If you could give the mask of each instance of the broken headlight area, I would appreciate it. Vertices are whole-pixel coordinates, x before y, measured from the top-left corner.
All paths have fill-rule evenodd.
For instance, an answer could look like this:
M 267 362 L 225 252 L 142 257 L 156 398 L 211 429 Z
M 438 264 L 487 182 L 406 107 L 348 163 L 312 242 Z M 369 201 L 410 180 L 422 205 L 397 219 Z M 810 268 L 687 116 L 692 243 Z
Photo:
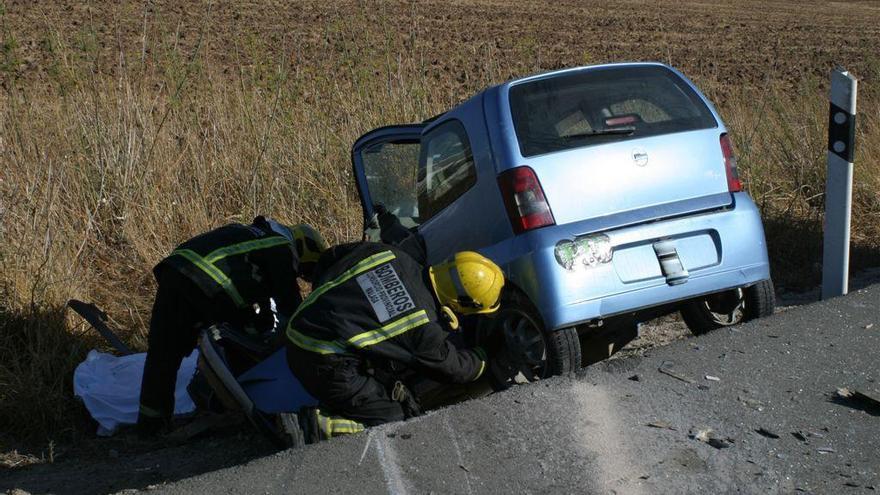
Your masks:
M 604 234 L 594 234 L 576 238 L 572 240 L 564 240 L 557 243 L 554 250 L 556 261 L 565 269 L 571 271 L 581 268 L 590 268 L 612 261 L 613 250 L 609 237 Z

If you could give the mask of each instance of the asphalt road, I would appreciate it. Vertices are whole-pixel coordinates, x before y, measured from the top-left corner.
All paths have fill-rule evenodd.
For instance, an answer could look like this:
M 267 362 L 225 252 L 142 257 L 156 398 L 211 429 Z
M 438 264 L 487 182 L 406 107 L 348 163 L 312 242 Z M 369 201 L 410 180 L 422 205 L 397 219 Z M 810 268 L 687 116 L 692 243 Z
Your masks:
M 270 456 L 237 466 L 158 487 L 160 493 L 574 493 L 876 493 L 880 488 L 880 412 L 836 397 L 836 388 L 846 387 L 880 395 L 880 284 L 844 297 L 799 308 L 766 319 L 649 351 L 645 356 L 612 360 L 589 368 L 574 377 L 560 377 L 450 407 L 407 422 L 386 425 L 361 434 Z M 693 437 L 709 429 L 718 448 Z

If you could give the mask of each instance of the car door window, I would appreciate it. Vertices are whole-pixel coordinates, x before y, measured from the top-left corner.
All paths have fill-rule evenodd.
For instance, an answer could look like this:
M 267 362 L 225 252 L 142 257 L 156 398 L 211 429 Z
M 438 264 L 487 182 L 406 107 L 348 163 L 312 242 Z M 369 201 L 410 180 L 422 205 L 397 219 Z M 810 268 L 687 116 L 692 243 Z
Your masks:
M 419 223 L 419 206 L 417 196 L 417 175 L 420 145 L 419 140 L 400 140 L 374 144 L 368 147 L 362 152 L 361 157 L 371 199 L 374 205 L 381 205 L 399 218 L 404 226 L 413 227 Z
M 432 217 L 454 201 L 476 183 L 476 172 L 472 152 L 465 129 L 459 121 L 450 120 L 433 129 L 422 138 L 422 143 L 418 174 L 418 207 L 420 215 L 419 220 L 423 222 Z

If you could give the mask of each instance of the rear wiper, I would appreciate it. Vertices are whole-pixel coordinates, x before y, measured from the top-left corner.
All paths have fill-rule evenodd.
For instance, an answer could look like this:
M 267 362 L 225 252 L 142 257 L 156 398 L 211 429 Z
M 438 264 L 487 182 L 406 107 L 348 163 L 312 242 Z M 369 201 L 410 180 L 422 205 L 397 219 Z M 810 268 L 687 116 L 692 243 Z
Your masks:
M 636 127 L 628 126 L 626 127 L 620 127 L 600 129 L 579 133 L 560 136 L 563 139 L 575 139 L 609 135 L 628 135 L 632 134 L 636 131 Z

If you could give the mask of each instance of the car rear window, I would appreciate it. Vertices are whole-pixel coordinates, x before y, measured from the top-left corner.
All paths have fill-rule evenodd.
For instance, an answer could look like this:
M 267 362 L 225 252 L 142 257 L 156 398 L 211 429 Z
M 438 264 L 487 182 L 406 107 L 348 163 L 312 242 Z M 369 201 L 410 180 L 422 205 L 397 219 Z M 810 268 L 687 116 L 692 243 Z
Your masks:
M 663 67 L 655 66 L 639 66 L 586 70 L 513 85 L 510 89 L 511 112 L 522 156 L 526 157 L 574 148 L 623 140 L 716 127 L 717 123 L 708 108 L 688 84 L 673 72 Z

